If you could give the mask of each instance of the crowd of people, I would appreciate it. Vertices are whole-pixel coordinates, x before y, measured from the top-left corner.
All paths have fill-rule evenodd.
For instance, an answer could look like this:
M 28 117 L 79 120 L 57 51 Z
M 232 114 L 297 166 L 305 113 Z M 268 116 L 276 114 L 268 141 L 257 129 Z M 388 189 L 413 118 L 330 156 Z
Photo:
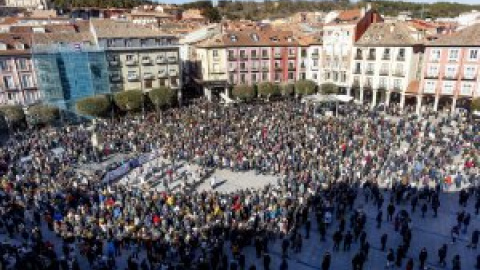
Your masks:
M 351 104 L 345 107 L 346 114 L 336 117 L 314 117 L 314 106 L 291 100 L 257 104 L 242 104 L 226 107 L 201 100 L 189 106 L 171 109 L 142 118 L 128 117 L 100 122 L 92 129 L 82 125 L 55 127 L 17 132 L 7 141 L 0 151 L 0 162 L 7 168 L 2 180 L 0 196 L 0 228 L 6 239 L 17 239 L 18 245 L 5 242 L 0 246 L 2 269 L 125 269 L 256 269 L 254 262 L 246 260 L 245 249 L 253 245 L 265 269 L 272 269 L 270 247 L 275 241 L 281 241 L 280 269 L 288 269 L 288 257 L 290 252 L 302 252 L 303 241 L 310 241 L 310 227 L 317 228 L 322 241 L 328 241 L 331 233 L 335 248 L 324 255 L 321 269 L 328 270 L 335 259 L 334 252 L 348 251 L 358 242 L 359 250 L 352 258 L 352 269 L 363 269 L 369 253 L 370 243 L 376 236 L 365 233 L 366 215 L 360 204 L 373 203 L 378 206 L 377 226 L 384 224 L 383 211 L 403 238 L 403 243 L 395 249 L 387 246 L 386 236 L 381 237 L 389 266 L 413 268 L 414 263 L 423 267 L 427 258 L 423 250 L 418 259 L 407 256 L 412 239 L 410 216 L 418 203 L 423 213 L 426 204 L 440 205 L 443 190 L 452 185 L 460 191 L 466 185 L 472 187 L 459 193 L 464 202 L 475 195 L 476 207 L 480 209 L 480 197 L 476 188 L 479 180 L 478 161 L 478 125 L 456 117 L 418 118 L 414 116 L 386 117 L 382 113 Z M 118 153 L 139 154 L 158 150 L 164 159 L 194 163 L 204 167 L 241 171 L 254 170 L 258 173 L 277 175 L 279 183 L 259 189 L 247 189 L 223 193 L 213 191 L 167 192 L 140 189 L 114 183 L 104 184 L 99 174 L 84 178 L 75 169 L 81 164 L 98 162 Z M 452 242 L 457 229 L 468 228 L 466 212 L 452 231 Z M 460 269 L 462 258 L 458 254 L 450 263 L 454 269 Z M 92 131 L 104 139 L 97 146 L 92 144 Z M 413 205 L 410 211 L 395 209 L 395 205 L 407 203 Z M 52 148 L 64 148 L 62 155 L 52 155 Z M 477 233 L 471 244 L 475 248 L 479 238 Z M 119 259 L 127 256 L 126 265 L 119 264 Z M 365 198 L 362 202 L 357 198 L 359 193 Z

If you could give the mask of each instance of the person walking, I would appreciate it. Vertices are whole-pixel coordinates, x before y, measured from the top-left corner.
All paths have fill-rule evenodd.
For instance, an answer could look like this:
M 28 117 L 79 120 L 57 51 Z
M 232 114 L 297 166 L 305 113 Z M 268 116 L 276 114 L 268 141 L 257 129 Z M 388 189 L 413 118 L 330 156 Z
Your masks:
M 456 254 L 458 255 L 455 255 L 452 261 L 452 270 L 461 270 L 461 264 L 460 255 Z
M 381 228 L 381 227 L 383 212 L 380 210 L 377 215 L 376 218 L 377 225 L 376 227 L 377 229 Z
M 269 254 L 268 253 L 264 253 L 263 260 L 264 270 L 269 270 L 270 268 L 271 258 Z
M 414 268 L 414 262 L 412 258 L 410 258 L 407 263 L 406 266 L 406 268 L 404 269 L 409 270 L 413 270 Z
M 395 259 L 395 255 L 393 249 L 390 248 L 387 254 L 387 261 L 386 268 L 394 268 Z
M 480 233 L 480 231 L 476 229 L 472 232 L 471 242 L 466 246 L 469 248 L 476 249 L 478 244 Z
M 419 264 L 419 269 L 425 269 L 425 263 L 427 259 L 428 255 L 428 253 L 425 247 L 420 251 L 419 257 L 420 265 Z
M 424 202 L 421 208 L 422 216 L 422 218 L 425 218 L 425 215 L 428 209 L 427 204 Z
M 385 251 L 387 240 L 388 236 L 385 232 L 381 237 L 380 242 L 381 240 L 381 251 Z
M 393 215 L 395 211 L 395 207 L 391 201 L 387 207 L 387 221 L 392 221 L 393 219 Z
M 288 270 L 288 264 L 286 259 L 284 258 L 283 257 L 282 262 L 279 269 L 282 270 Z
M 349 251 L 351 247 L 351 244 L 353 240 L 353 236 L 351 232 L 349 231 L 347 231 L 347 233 L 345 235 L 343 250 L 345 251 Z
M 458 238 L 459 234 L 459 232 L 460 230 L 458 225 L 456 225 L 452 227 L 451 232 L 452 244 L 456 243 L 456 239 Z

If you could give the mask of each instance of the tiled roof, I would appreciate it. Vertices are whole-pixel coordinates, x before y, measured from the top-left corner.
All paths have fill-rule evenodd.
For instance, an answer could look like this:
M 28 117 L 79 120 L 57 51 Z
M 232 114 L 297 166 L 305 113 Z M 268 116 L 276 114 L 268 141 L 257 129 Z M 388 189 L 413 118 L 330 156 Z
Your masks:
M 261 30 L 248 29 L 243 31 L 228 31 L 198 44 L 199 47 L 220 47 L 224 46 L 231 47 L 237 47 L 250 46 L 254 47 L 261 46 L 295 46 L 299 44 L 298 40 L 294 37 L 293 32 L 287 31 L 276 31 L 271 29 Z
M 29 33 L 0 33 L 0 43 L 6 44 L 7 46 L 7 50 L 0 50 L 0 55 L 8 55 L 25 54 L 29 53 L 29 51 L 31 44 L 31 39 L 32 35 Z M 18 49 L 15 47 L 19 44 L 23 44 L 24 48 L 25 49 Z
M 463 29 L 457 32 L 447 35 L 442 35 L 428 43 L 427 45 L 432 46 L 480 46 L 480 23 L 471 26 Z
M 62 32 L 58 33 L 34 33 L 33 40 L 34 44 L 39 44 L 46 45 L 64 43 L 87 43 L 94 44 L 94 38 L 90 32 L 73 32 L 75 33 L 67 32 Z
M 361 19 L 362 18 L 362 14 L 361 9 L 353 9 L 351 10 L 345 10 L 340 12 L 336 19 L 338 21 L 344 22 L 357 21 Z
M 373 23 L 356 43 L 357 46 L 411 46 L 420 43 L 412 36 L 413 32 L 406 24 L 399 22 L 393 23 Z
M 300 45 L 304 46 L 315 45 L 322 45 L 323 43 L 323 35 L 321 34 L 313 34 L 311 35 L 307 35 L 297 36 L 297 39 Z
M 92 20 L 91 22 L 95 30 L 96 34 L 98 38 L 135 38 L 156 37 L 169 35 L 157 29 L 136 24 L 128 22 L 124 22 L 108 20 Z

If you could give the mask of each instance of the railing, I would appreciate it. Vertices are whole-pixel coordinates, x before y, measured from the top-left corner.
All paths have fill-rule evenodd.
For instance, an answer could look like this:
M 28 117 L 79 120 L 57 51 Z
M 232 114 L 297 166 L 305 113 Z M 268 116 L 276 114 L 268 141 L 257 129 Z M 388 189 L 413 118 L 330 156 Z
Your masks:
M 262 55 L 262 59 L 269 59 L 270 57 L 268 54 L 264 55 L 266 54 Z
M 278 59 L 278 58 L 282 58 L 281 53 L 276 53 L 275 52 L 274 57 Z
M 428 79 L 438 79 L 439 77 L 439 75 L 438 74 L 434 75 L 430 74 L 428 74 L 423 78 Z
M 443 80 L 457 80 L 458 76 L 456 75 L 445 75 L 443 78 Z
M 355 60 L 363 60 L 363 56 L 360 54 L 356 54 L 355 56 Z
M 248 58 L 248 56 L 246 55 L 240 55 L 240 59 L 243 60 L 247 60 Z
M 153 79 L 154 77 L 154 75 L 150 73 L 145 73 L 143 76 L 144 79 Z
M 158 76 L 160 78 L 164 78 L 168 77 L 166 70 L 161 70 L 163 71 L 159 71 Z
M 228 58 L 229 61 L 236 61 L 237 60 L 237 56 L 235 55 L 229 55 Z
M 162 57 L 157 57 L 156 62 L 158 64 L 165 64 L 166 62 L 166 61 L 165 57 L 161 56 Z
M 382 60 L 390 60 L 391 58 L 391 56 L 389 55 L 385 55 L 385 53 L 382 57 Z
M 149 58 L 142 58 L 142 64 L 144 65 L 148 65 L 152 64 L 152 60 Z
M 380 70 L 379 75 L 382 76 L 388 76 L 389 75 L 389 71 L 387 70 Z
M 139 80 L 139 76 L 137 75 L 131 75 L 129 76 L 128 77 L 128 81 L 138 81 Z
M 393 75 L 393 76 L 398 77 L 404 77 L 405 75 L 403 71 L 395 71 Z
M 295 67 L 293 66 L 289 66 L 288 69 L 290 71 L 294 71 L 295 69 Z
M 376 58 L 376 56 L 372 54 L 369 54 L 367 58 L 367 60 L 375 60 Z
M 169 56 L 168 58 L 168 62 L 171 63 L 176 63 L 178 60 L 179 59 L 175 56 Z
M 311 57 L 312 55 L 312 58 L 318 58 L 319 57 L 319 53 L 312 53 Z
M 365 74 L 368 75 L 373 75 L 374 73 L 374 71 L 372 70 L 367 70 Z
M 251 55 L 250 59 L 251 58 L 252 59 L 256 59 L 254 60 L 259 59 L 259 56 L 257 55 Z
M 133 66 L 137 65 L 137 61 L 134 59 L 130 59 L 132 60 L 127 60 L 126 63 L 127 66 Z
M 393 90 L 397 92 L 402 92 L 402 90 L 400 86 L 393 86 Z
M 361 74 L 361 69 L 355 69 L 353 72 L 353 74 Z
M 405 56 L 403 55 L 398 55 L 397 57 L 397 61 L 405 61 Z
M 372 84 L 368 83 L 366 83 L 363 85 L 364 89 L 372 89 Z
M 476 77 L 475 75 L 471 75 L 469 76 L 463 75 L 462 78 L 462 80 L 469 81 L 476 81 Z
M 122 78 L 121 77 L 120 75 L 112 75 L 110 78 L 111 81 L 114 82 L 120 82 Z

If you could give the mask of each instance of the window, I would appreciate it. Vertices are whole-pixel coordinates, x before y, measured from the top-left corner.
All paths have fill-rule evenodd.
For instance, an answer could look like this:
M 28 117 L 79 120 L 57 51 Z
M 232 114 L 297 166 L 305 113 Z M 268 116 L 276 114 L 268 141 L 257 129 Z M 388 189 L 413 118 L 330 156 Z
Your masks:
M 312 67 L 318 67 L 318 60 L 314 59 L 312 61 Z
M 385 48 L 384 51 L 384 58 L 388 58 L 390 55 L 390 49 L 389 48 Z
M 236 42 L 237 41 L 237 37 L 235 35 L 231 35 L 230 38 L 230 39 L 232 42 Z
M 385 77 L 381 77 L 379 80 L 379 88 L 386 88 L 386 79 Z
M 266 49 L 262 49 L 262 57 L 267 58 L 268 58 L 268 50 Z
M 255 33 L 254 32 L 251 36 L 252 40 L 256 42 L 260 41 L 259 40 L 259 36 Z
M 313 79 L 316 80 L 318 79 L 318 74 L 317 73 L 313 73 Z
M 246 70 L 246 63 L 245 62 L 241 62 L 240 65 L 240 70 Z
M 372 63 L 368 63 L 367 69 L 366 73 L 367 71 L 367 74 L 373 74 L 374 70 L 374 64 Z
M 470 49 L 468 55 L 468 57 L 469 55 L 468 60 L 473 61 L 479 60 L 478 59 L 478 50 L 476 49 Z
M 15 88 L 14 81 L 12 76 L 4 76 L 3 79 L 4 87 L 5 85 L 6 89 L 13 89 Z
M 233 59 L 235 56 L 235 52 L 233 50 L 229 50 L 228 53 L 230 59 Z
M 235 83 L 235 74 L 231 73 L 229 75 L 229 79 L 230 83 Z
M 19 69 L 22 70 L 26 70 L 28 69 L 27 64 L 27 60 L 23 58 L 22 58 L 18 60 Z
M 427 71 L 427 76 L 430 77 L 438 77 L 438 74 L 439 70 L 438 65 L 429 65 Z
M 252 83 L 256 83 L 257 81 L 257 74 L 253 73 L 252 75 L 251 73 L 251 79 Z
M 450 81 L 448 81 L 443 83 L 442 94 L 451 95 L 453 95 L 454 83 Z
M 289 48 L 289 54 L 290 56 L 294 56 L 295 54 L 295 49 L 293 48 Z M 302 58 L 303 56 L 303 48 L 302 50 Z
M 456 76 L 456 72 L 457 68 L 455 65 L 447 65 L 445 71 L 445 76 L 449 78 L 452 78 Z
M 441 52 L 440 49 L 433 49 L 431 50 L 430 59 L 432 61 L 437 61 L 439 60 L 441 56 Z
M 299 74 L 300 80 L 305 80 L 306 78 L 306 73 L 303 73 L 303 72 Z
M 459 54 L 459 50 L 457 49 L 450 49 L 448 55 L 448 60 L 450 61 L 454 61 L 458 60 Z
M 381 65 L 381 72 L 379 73 L 384 74 L 388 74 L 388 70 L 389 64 L 384 63 L 384 64 Z
M 333 74 L 333 79 L 334 81 L 338 81 L 339 77 L 338 72 L 334 71 Z
M 246 82 L 246 75 L 244 74 L 240 74 L 240 83 L 245 84 Z
M 305 49 L 301 49 L 301 57 L 307 57 L 307 50 Z
M 394 88 L 399 89 L 400 89 L 401 85 L 401 80 L 399 79 L 394 79 Z
M 404 48 L 400 48 L 398 54 L 399 57 L 404 58 L 405 56 L 405 49 Z
M 126 60 L 129 61 L 133 61 L 134 59 L 134 55 L 126 55 Z
M 7 62 L 7 60 L 0 60 L 0 71 L 9 71 L 9 66 Z
M 343 83 L 347 82 L 346 81 L 346 73 L 345 71 L 341 71 L 340 74 L 340 81 Z
M 466 82 L 462 83 L 460 93 L 462 95 L 468 95 L 468 96 L 472 95 L 473 86 L 472 83 L 464 83 Z
M 213 66 L 213 72 L 216 73 L 220 72 L 220 65 L 218 63 L 214 63 Z
M 244 59 L 247 58 L 245 50 L 240 50 L 240 57 Z
M 132 80 L 137 79 L 137 72 L 135 71 L 128 71 L 127 76 L 129 80 Z
M 473 79 L 475 78 L 476 68 L 475 66 L 465 66 L 464 73 L 464 78 L 467 79 Z
M 435 81 L 427 81 L 425 82 L 424 93 L 435 93 L 436 83 Z
M 21 82 L 22 88 L 28 88 L 32 87 L 32 79 L 30 74 L 25 74 L 21 76 Z
M 262 73 L 262 81 L 268 81 L 269 79 L 268 78 L 268 74 L 269 73 L 266 72 Z
M 229 71 L 235 71 L 236 65 L 235 63 L 229 63 Z
M 252 51 L 251 52 L 251 57 L 253 58 L 257 58 L 257 52 L 258 51 L 254 50 Z
M 219 56 L 218 50 L 213 50 L 212 54 L 213 52 L 213 57 L 216 58 L 220 57 Z
M 294 73 L 293 72 L 289 72 L 288 75 L 288 80 L 293 80 L 294 78 Z
M 281 79 L 281 74 L 279 73 L 275 73 L 274 78 L 276 82 L 279 82 Z

